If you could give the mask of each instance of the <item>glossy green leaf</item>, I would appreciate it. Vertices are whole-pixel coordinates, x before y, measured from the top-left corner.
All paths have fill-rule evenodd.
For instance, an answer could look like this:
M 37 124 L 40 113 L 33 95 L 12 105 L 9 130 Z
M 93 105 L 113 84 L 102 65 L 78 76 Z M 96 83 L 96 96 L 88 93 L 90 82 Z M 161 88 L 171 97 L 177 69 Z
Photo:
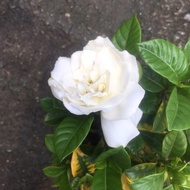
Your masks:
M 150 92 L 156 93 L 159 92 L 163 91 L 168 85 L 168 81 L 164 78 L 151 69 L 150 67 L 146 65 L 142 65 L 143 74 L 141 79 L 140 81 L 140 85 L 146 90 Z
M 182 130 L 189 129 L 190 127 L 190 106 L 189 101 L 190 103 L 190 98 L 183 95 L 175 88 L 174 88 L 170 96 L 166 109 L 166 117 L 168 126 L 168 130 Z
M 83 152 L 87 155 L 89 156 L 89 162 L 95 162 L 95 161 L 100 154 L 104 151 L 105 151 L 105 143 L 103 139 L 101 139 L 96 146 L 94 146 L 87 144 L 82 144 L 80 147 Z
M 51 177 L 53 179 L 53 183 L 52 187 L 58 187 L 59 189 L 60 190 L 72 190 L 71 187 L 68 176 L 68 170 L 66 166 L 61 167 L 55 166 L 50 166 L 45 168 L 43 169 L 45 170 L 43 170 L 46 176 Z
M 122 190 L 121 179 L 121 173 L 115 171 L 115 170 L 110 167 L 105 167 L 105 168 L 100 170 L 96 170 L 93 180 L 92 186 L 92 190 Z
M 184 155 L 187 148 L 187 140 L 185 135 L 183 131 L 170 131 L 165 137 L 163 141 L 162 150 L 162 156 L 167 159 L 168 158 L 182 157 Z
M 74 177 L 76 178 L 73 178 L 71 185 L 72 189 L 76 189 L 77 188 L 81 185 L 80 180 L 82 178 L 78 177 Z
M 46 176 L 51 177 L 58 177 L 64 173 L 65 169 L 64 167 L 50 166 L 49 166 L 45 168 L 44 167 L 43 171 Z
M 73 180 L 71 185 L 72 187 L 72 189 L 76 189 L 77 188 L 81 185 L 83 184 L 88 187 L 90 187 L 92 183 L 93 179 L 93 176 L 87 173 L 87 174 L 80 178 L 78 177 L 74 178 L 74 180 Z
M 148 132 L 144 131 L 141 131 L 141 135 L 145 143 L 149 146 L 153 153 L 154 152 L 161 154 L 162 148 L 162 142 L 165 136 L 165 135 L 157 133 Z
M 131 182 L 130 185 L 131 186 L 133 190 L 139 190 L 137 189 L 144 190 L 152 190 L 152 187 L 156 187 L 157 190 L 162 190 L 164 181 L 164 168 L 158 168 L 156 164 L 157 163 L 144 163 L 142 164 L 136 165 L 129 169 L 125 171 L 126 176 L 127 175 Z
M 80 179 L 80 184 L 84 184 L 88 186 L 92 186 L 91 185 L 93 181 L 93 176 L 87 173 L 87 174 Z
M 141 178 L 145 177 L 149 175 L 155 174 L 157 171 L 156 164 L 154 163 L 142 163 L 144 164 L 139 164 L 134 166 L 129 169 L 126 170 L 125 173 L 129 178 L 131 181 L 135 181 Z
M 54 98 L 45 98 L 40 100 L 40 104 L 43 110 L 47 113 L 44 120 L 44 124 L 46 125 L 55 126 L 59 124 L 63 119 L 65 117 L 69 115 L 71 115 L 69 111 L 64 107 L 62 102 Z
M 71 163 L 71 172 L 73 177 L 79 176 L 80 177 L 85 175 L 86 173 L 93 174 L 95 169 L 95 164 L 93 163 L 91 163 L 87 160 L 89 160 L 87 155 L 84 154 L 80 149 L 81 148 L 78 148 L 74 150 L 72 154 Z
M 157 95 L 157 94 L 149 92 L 146 92 L 144 97 L 140 104 L 140 109 L 144 112 L 142 113 L 150 114 L 155 113 L 157 110 L 159 106 L 159 101 L 160 101 L 158 96 Z
M 158 109 L 157 114 L 156 112 L 156 116 L 153 123 L 153 132 L 160 132 L 164 131 L 167 127 L 166 114 L 166 102 L 163 101 Z
M 109 149 L 108 151 L 104 152 L 97 158 L 96 163 L 96 168 L 101 168 L 104 163 L 108 158 L 110 159 L 120 167 L 120 168 L 125 169 L 129 168 L 131 165 L 130 157 L 129 156 L 126 150 L 123 147 L 119 147 L 114 149 Z M 118 158 L 119 156 L 119 160 Z
M 141 42 L 141 28 L 138 20 L 136 16 L 134 16 L 124 22 L 118 29 L 115 33 L 112 39 L 113 44 L 120 50 L 126 50 L 130 52 L 132 54 L 136 54 L 137 52 L 137 43 Z
M 130 157 L 125 149 L 123 149 L 125 148 L 121 149 L 118 153 L 111 156 L 111 158 L 120 168 L 124 170 L 124 169 L 128 169 L 131 165 L 131 161 Z
M 69 179 L 68 178 L 67 170 L 65 170 L 63 174 L 57 178 L 54 179 L 54 183 L 55 185 L 53 186 L 57 187 L 58 185 L 59 189 L 60 190 L 72 190 Z
M 159 173 L 147 176 L 135 181 L 130 184 L 130 185 L 132 189 L 133 190 L 152 190 L 153 188 L 157 190 L 163 190 L 164 180 L 164 172 L 160 173 Z
M 65 116 L 66 116 L 68 115 L 63 112 L 56 112 L 54 113 L 47 113 L 44 119 L 44 124 L 50 126 L 56 126 L 63 120 Z
M 48 134 L 47 136 L 46 134 L 45 140 L 45 144 L 47 148 L 50 152 L 55 153 L 54 140 L 54 135 L 52 134 Z
M 184 50 L 184 52 L 189 62 L 190 62 L 190 38 L 185 45 Z
M 66 156 L 67 156 L 75 150 L 83 141 L 87 135 L 90 130 L 93 120 L 93 116 L 89 115 L 87 116 L 69 116 L 64 119 L 59 125 L 56 130 L 54 136 L 54 140 L 55 150 L 61 162 Z
M 140 134 L 139 136 L 138 136 L 130 141 L 127 146 L 126 148 L 130 155 L 133 155 L 132 159 L 133 157 L 134 159 L 134 155 L 138 158 L 143 156 L 144 154 L 144 150 L 145 144 Z
M 54 98 L 45 98 L 40 100 L 40 104 L 43 110 L 47 113 L 52 113 L 64 111 L 67 109 L 64 107 L 62 102 Z
M 188 64 L 187 59 L 183 51 L 173 44 L 170 43 L 161 39 L 155 39 L 157 40 L 152 40 L 147 42 L 139 43 L 138 46 L 139 51 L 141 56 L 146 63 L 156 72 L 164 77 L 174 84 L 179 85 L 180 82 L 188 71 Z

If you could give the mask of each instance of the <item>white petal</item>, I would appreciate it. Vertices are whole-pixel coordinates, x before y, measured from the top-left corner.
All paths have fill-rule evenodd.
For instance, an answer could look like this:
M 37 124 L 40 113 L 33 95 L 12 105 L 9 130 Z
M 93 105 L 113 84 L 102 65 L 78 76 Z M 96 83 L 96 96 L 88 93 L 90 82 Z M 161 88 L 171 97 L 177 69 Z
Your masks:
M 58 100 L 62 101 L 63 95 L 64 93 L 62 88 L 58 82 L 52 78 L 49 78 L 48 83 L 51 89 L 52 93 L 53 94 L 55 98 L 60 99 Z
M 106 142 L 108 146 L 115 148 L 121 146 L 125 147 L 129 142 L 130 141 L 138 135 L 139 135 L 139 131 L 138 130 L 132 121 L 133 120 L 127 119 L 129 120 L 108 120 L 101 116 L 101 123 L 104 136 Z
M 143 112 L 138 108 L 136 112 L 131 118 L 131 119 L 135 126 L 137 126 L 143 114 Z
M 132 55 L 126 51 L 121 51 L 123 52 L 118 52 L 120 53 L 120 57 L 123 62 L 125 62 L 125 63 L 127 66 L 127 72 L 130 77 L 130 80 L 136 82 L 140 81 L 139 80 L 139 70 L 137 62 L 136 57 Z
M 84 50 L 81 55 L 81 59 L 80 60 L 82 64 L 81 66 L 84 71 L 87 72 L 91 71 L 92 69 L 96 54 L 94 51 L 90 50 Z
M 94 40 L 92 40 L 88 42 L 88 43 L 83 49 L 95 50 L 97 48 L 107 46 L 111 47 L 115 49 L 115 47 L 108 37 L 104 37 L 106 38 L 99 36 Z
M 115 106 L 111 109 L 107 109 L 102 110 L 102 113 L 103 117 L 111 120 L 120 119 L 126 119 L 132 116 L 136 111 L 141 101 L 144 96 L 145 92 L 143 88 L 137 83 L 133 82 L 129 82 L 127 90 L 126 95 L 123 99 L 120 104 Z
M 106 71 L 107 71 L 112 74 L 112 77 L 117 79 L 118 75 L 119 77 L 122 71 L 122 67 L 120 63 L 121 62 L 119 58 L 115 53 L 110 47 L 102 47 L 98 52 L 97 56 L 95 61 L 97 66 L 98 66 L 98 69 L 102 69 L 104 73 Z
M 71 66 L 70 68 L 71 61 L 70 63 L 70 58 L 63 57 L 59 57 L 55 64 L 53 71 L 51 73 L 51 77 L 58 81 L 58 82 L 62 79 L 65 74 L 66 76 L 66 74 L 71 72 Z
M 65 93 L 72 93 L 74 91 L 75 92 L 77 87 L 76 83 L 73 79 L 73 77 L 72 73 L 68 73 L 70 74 L 66 74 L 62 79 L 60 82 L 60 83 L 63 87 L 65 89 Z
M 72 114 L 79 115 L 83 115 L 84 114 L 81 110 L 77 109 L 73 104 L 72 106 L 72 103 L 65 100 L 62 101 L 64 101 L 64 105 Z
M 72 113 L 78 115 L 89 115 L 90 113 L 100 111 L 98 108 L 94 107 L 92 107 L 82 106 L 75 103 L 67 102 L 69 101 L 64 101 L 64 104 L 67 109 Z
M 80 69 L 80 63 L 81 65 L 80 60 L 82 52 L 83 51 L 77 51 L 71 55 L 71 66 L 72 72 L 74 72 L 79 69 Z

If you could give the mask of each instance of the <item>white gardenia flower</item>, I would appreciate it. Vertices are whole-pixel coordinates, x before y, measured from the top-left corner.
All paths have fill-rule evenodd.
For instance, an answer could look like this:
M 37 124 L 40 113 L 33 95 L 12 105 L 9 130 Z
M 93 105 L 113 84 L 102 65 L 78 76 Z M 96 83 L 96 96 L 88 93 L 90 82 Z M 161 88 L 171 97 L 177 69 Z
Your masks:
M 135 57 L 126 51 L 121 51 L 117 50 L 110 40 L 99 36 L 95 40 L 89 41 L 82 51 L 78 51 L 72 54 L 70 58 L 64 57 L 60 57 L 57 61 L 53 70 L 51 73 L 51 77 L 48 81 L 49 85 L 54 96 L 58 99 L 63 102 L 64 106 L 72 113 L 78 115 L 87 115 L 93 112 L 101 111 L 101 124 L 106 143 L 111 147 L 126 146 L 128 142 L 139 134 L 137 127 L 137 125 L 142 116 L 142 112 L 138 107 L 143 97 L 145 92 L 139 84 L 139 73 L 137 61 Z

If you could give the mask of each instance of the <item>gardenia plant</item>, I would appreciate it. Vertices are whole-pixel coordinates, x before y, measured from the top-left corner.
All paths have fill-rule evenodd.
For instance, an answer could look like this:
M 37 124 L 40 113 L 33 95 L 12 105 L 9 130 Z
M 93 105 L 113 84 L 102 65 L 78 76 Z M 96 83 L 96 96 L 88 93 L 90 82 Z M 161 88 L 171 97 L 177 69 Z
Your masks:
M 52 154 L 52 165 L 45 168 L 43 173 L 54 180 L 53 186 L 63 190 L 145 190 L 149 189 L 162 190 L 182 190 L 190 189 L 190 90 L 190 39 L 183 48 L 179 48 L 173 44 L 162 39 L 156 39 L 145 42 L 141 42 L 141 28 L 137 17 L 133 16 L 121 25 L 111 39 L 99 36 L 94 40 L 89 41 L 83 50 L 75 52 L 69 57 L 59 57 L 51 73 L 48 83 L 55 98 L 46 98 L 41 100 L 41 106 L 47 114 L 44 121 L 45 125 L 54 126 L 54 133 L 46 135 L 45 142 L 48 149 Z

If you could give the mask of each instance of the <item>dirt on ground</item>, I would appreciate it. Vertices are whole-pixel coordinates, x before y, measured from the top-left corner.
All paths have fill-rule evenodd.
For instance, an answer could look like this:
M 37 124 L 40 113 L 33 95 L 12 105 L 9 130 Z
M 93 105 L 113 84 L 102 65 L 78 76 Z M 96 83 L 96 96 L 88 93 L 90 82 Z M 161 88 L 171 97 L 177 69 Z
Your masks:
M 140 21 L 143 32 L 143 40 L 148 40 L 154 38 L 162 38 L 170 41 L 181 47 L 185 44 L 190 35 L 190 0 L 103 0 L 1 0 L 0 5 L 0 94 L 0 168 L 0 190 L 48 190 L 52 189 L 50 180 L 44 176 L 42 169 L 49 164 L 50 156 L 44 144 L 44 137 L 54 129 L 43 125 L 43 121 L 44 113 L 40 107 L 39 100 L 46 97 L 52 97 L 47 81 L 56 60 L 59 56 L 70 56 L 74 51 L 82 49 L 88 40 L 94 39 L 99 35 L 111 37 L 114 32 L 121 23 L 126 19 L 136 14 Z

